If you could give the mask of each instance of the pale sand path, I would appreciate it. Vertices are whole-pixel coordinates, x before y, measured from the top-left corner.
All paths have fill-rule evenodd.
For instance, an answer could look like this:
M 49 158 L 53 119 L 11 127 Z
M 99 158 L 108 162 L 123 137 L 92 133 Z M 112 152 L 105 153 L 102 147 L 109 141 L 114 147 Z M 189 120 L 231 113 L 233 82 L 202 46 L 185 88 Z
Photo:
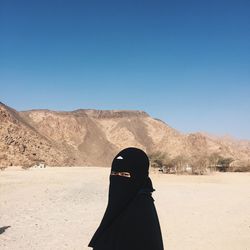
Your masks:
M 87 247 L 89 240 L 99 224 L 106 207 L 109 169 L 89 167 L 90 168 L 53 168 L 24 170 L 10 169 L 0 172 L 0 227 L 12 226 L 0 235 L 0 250 L 33 249 L 50 250 L 68 249 L 83 250 L 92 249 Z M 250 250 L 250 173 L 228 173 L 208 176 L 182 176 L 151 174 L 156 191 L 154 194 L 155 202 L 160 220 L 166 250 Z

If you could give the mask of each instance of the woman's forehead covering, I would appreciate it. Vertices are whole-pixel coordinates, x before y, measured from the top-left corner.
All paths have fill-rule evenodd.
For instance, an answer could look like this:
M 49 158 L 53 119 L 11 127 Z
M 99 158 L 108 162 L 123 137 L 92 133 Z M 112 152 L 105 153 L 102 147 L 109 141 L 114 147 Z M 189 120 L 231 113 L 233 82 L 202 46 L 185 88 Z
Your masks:
M 147 154 L 142 150 L 138 148 L 130 147 L 124 149 L 117 154 L 113 160 L 112 165 L 112 170 L 126 171 L 135 172 L 148 172 L 149 164 L 149 160 Z

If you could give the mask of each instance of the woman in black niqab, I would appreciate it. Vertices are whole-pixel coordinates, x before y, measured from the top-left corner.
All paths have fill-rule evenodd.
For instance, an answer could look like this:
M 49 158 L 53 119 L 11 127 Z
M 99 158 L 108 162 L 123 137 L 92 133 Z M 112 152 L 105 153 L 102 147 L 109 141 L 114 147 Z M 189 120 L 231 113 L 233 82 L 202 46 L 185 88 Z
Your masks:
M 113 160 L 111 168 L 108 204 L 104 215 L 100 225 L 93 236 L 88 246 L 93 248 L 95 250 L 163 250 L 163 244 L 160 226 L 156 210 L 154 204 L 154 200 L 151 195 L 154 190 L 150 179 L 148 175 L 149 165 L 149 160 L 145 152 L 137 148 L 130 147 L 123 150 L 117 154 Z

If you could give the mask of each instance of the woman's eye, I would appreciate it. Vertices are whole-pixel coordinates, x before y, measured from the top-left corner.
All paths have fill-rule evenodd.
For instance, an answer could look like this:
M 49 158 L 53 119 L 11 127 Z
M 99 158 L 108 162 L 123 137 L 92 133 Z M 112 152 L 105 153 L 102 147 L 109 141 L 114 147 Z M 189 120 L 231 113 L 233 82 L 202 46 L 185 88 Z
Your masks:
M 129 172 L 117 172 L 113 171 L 112 170 L 111 175 L 116 175 L 130 178 L 131 176 Z

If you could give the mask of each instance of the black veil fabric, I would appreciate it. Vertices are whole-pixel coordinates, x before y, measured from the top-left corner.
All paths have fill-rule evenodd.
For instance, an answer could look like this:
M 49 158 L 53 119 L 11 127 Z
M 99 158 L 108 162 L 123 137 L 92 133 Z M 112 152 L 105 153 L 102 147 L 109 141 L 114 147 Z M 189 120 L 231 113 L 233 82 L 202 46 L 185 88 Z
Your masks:
M 92 238 L 88 246 L 93 248 L 95 250 L 122 250 L 125 246 L 132 250 L 134 249 L 139 250 L 135 242 L 140 240 L 145 242 L 145 237 L 154 238 L 151 248 L 147 248 L 150 244 L 140 249 L 149 250 L 162 250 L 163 247 L 160 227 L 157 214 L 154 206 L 151 194 L 155 189 L 153 188 L 151 180 L 148 175 L 149 165 L 149 160 L 145 152 L 137 148 L 130 147 L 123 150 L 116 155 L 112 162 L 111 172 L 126 172 L 130 173 L 130 177 L 119 176 L 115 175 L 110 175 L 110 180 L 108 199 L 108 204 L 102 220 L 98 228 Z M 129 245 L 128 247 L 125 243 L 119 246 L 119 244 L 125 240 L 122 237 L 123 235 Z M 132 233 L 134 229 L 139 230 L 140 231 Z M 145 231 L 145 228 L 149 228 L 150 229 Z M 132 237 L 129 241 L 130 235 Z

